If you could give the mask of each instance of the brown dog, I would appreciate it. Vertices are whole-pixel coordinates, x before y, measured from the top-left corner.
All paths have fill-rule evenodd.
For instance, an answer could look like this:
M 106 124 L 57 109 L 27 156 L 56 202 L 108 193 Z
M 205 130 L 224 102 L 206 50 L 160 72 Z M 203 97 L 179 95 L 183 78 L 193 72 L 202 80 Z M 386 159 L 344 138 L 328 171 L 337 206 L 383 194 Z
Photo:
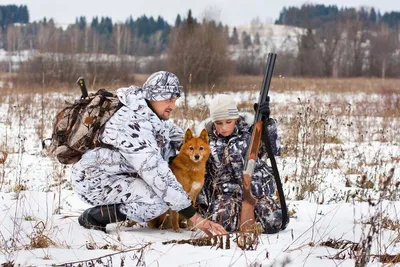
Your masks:
M 208 136 L 207 131 L 203 129 L 199 137 L 194 137 L 191 130 L 187 129 L 185 136 L 183 145 L 182 145 L 178 154 L 169 166 L 179 182 L 182 184 L 183 188 L 190 196 L 194 207 L 196 199 L 203 186 L 204 182 L 205 171 L 206 163 L 210 154 L 210 148 L 208 142 Z M 184 226 L 183 217 L 180 218 L 177 212 L 170 210 L 147 223 L 149 227 L 154 228 L 166 229 L 171 228 L 178 232 L 183 231 L 179 228 Z M 189 222 L 188 220 L 188 226 L 192 226 Z

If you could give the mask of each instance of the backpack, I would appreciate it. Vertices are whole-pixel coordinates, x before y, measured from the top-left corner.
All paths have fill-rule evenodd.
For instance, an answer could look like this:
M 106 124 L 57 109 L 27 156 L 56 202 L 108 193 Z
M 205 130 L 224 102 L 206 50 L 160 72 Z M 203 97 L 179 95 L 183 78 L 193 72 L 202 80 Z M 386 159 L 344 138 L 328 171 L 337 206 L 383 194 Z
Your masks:
M 60 163 L 65 164 L 72 164 L 78 162 L 81 158 L 82 154 L 88 149 L 92 149 L 96 147 L 103 146 L 107 147 L 108 145 L 102 143 L 97 139 L 104 129 L 104 125 L 107 121 L 119 108 L 123 106 L 119 101 L 118 97 L 112 93 L 104 89 L 100 89 L 96 93 L 92 93 L 88 96 L 75 101 L 73 104 L 70 103 L 57 114 L 53 123 L 53 129 L 50 147 L 50 153 L 57 158 Z

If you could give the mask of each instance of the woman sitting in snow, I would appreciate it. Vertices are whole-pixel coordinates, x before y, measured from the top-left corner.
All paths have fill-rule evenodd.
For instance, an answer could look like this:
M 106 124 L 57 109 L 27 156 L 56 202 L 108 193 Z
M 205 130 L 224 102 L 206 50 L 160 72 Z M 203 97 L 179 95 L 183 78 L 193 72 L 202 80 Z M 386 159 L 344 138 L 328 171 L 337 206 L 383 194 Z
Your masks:
M 251 126 L 246 122 L 244 117 L 239 115 L 236 103 L 232 97 L 223 93 L 214 97 L 209 106 L 211 118 L 206 123 L 211 149 L 211 154 L 207 163 L 205 182 L 204 186 L 197 200 L 198 208 L 200 213 L 210 217 L 214 221 L 219 223 L 228 231 L 246 230 L 241 227 L 245 222 L 240 222 L 241 207 L 243 200 L 243 190 L 242 179 L 244 167 L 244 162 L 251 139 Z M 269 99 L 260 105 L 260 112 L 263 116 L 263 125 L 268 128 L 269 136 L 263 135 L 259 156 L 257 160 L 252 178 L 251 189 L 253 195 L 257 200 L 254 210 L 254 216 L 246 221 L 247 228 L 257 222 L 261 225 L 265 233 L 277 233 L 282 227 L 282 213 L 279 203 L 274 200 L 276 186 L 271 168 L 261 159 L 266 153 L 265 143 L 268 138 L 275 155 L 280 155 L 280 145 L 277 133 L 277 121 L 269 118 Z

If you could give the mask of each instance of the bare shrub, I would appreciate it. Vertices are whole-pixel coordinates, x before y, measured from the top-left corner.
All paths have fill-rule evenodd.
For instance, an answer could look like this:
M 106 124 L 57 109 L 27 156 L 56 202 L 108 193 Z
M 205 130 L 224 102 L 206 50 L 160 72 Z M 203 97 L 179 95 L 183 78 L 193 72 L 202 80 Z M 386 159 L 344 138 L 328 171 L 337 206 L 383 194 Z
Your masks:
M 247 75 L 259 75 L 263 74 L 263 70 L 265 67 L 264 60 L 259 58 L 257 53 L 254 51 L 249 52 L 251 53 L 243 53 L 236 61 L 236 69 L 237 73 Z
M 25 62 L 22 62 L 14 81 L 18 83 L 49 85 L 64 83 L 71 85 L 76 82 L 77 78 L 84 75 L 89 84 L 95 84 L 108 85 L 123 82 L 133 82 L 134 78 L 132 74 L 133 66 L 130 62 L 123 59 L 123 57 L 116 58 L 114 57 L 109 60 L 104 60 L 97 57 L 82 56 L 70 54 L 41 54 L 32 58 Z
M 328 138 L 327 133 L 327 114 L 324 110 L 308 101 L 301 101 L 299 97 L 300 106 L 301 108 L 297 115 L 289 119 L 288 124 L 292 126 L 292 131 L 286 137 L 286 145 L 284 148 L 286 155 L 294 156 L 296 160 L 296 184 L 298 185 L 296 189 L 295 197 L 298 201 L 306 198 L 306 194 L 318 192 L 319 185 L 323 179 L 320 169 L 322 168 L 322 159 L 325 154 L 325 146 Z
M 4 164 L 8 156 L 8 153 L 4 151 L 0 151 L 0 164 Z
M 183 25 L 175 30 L 171 33 L 170 46 L 168 57 L 170 70 L 178 76 L 185 91 L 191 79 L 191 85 L 202 84 L 210 84 L 218 82 L 227 72 L 229 65 L 227 45 L 227 41 L 222 31 L 220 32 L 213 21 L 197 25 Z
M 35 230 L 30 236 L 30 246 L 33 248 L 47 248 L 50 246 L 57 246 L 55 242 L 53 241 L 46 235 L 44 233 L 47 229 L 46 224 L 42 221 L 40 221 L 34 226 Z
M 277 59 L 275 64 L 274 73 L 275 74 L 285 76 L 293 76 L 297 73 L 296 60 L 296 55 L 292 52 L 282 52 L 277 55 Z
M 119 61 L 110 61 L 105 63 L 99 62 L 87 62 L 86 65 L 84 75 L 86 80 L 95 87 L 95 86 L 100 87 L 100 86 L 109 85 L 115 86 L 117 84 L 124 82 L 130 84 L 134 83 L 134 78 L 132 74 L 133 73 L 131 63 L 123 60 Z M 77 81 L 74 78 L 73 82 Z

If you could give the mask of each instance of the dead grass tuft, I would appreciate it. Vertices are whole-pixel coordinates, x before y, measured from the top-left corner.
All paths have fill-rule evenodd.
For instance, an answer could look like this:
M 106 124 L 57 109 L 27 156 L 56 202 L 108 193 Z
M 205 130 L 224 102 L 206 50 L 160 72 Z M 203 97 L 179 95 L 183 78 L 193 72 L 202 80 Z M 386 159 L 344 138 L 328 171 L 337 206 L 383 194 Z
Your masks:
M 31 238 L 30 246 L 33 248 L 46 248 L 50 246 L 51 245 L 55 245 L 55 244 L 50 238 L 45 235 L 41 234 L 33 236 Z
M 53 246 L 57 247 L 57 244 L 53 241 L 46 235 L 44 233 L 46 229 L 46 225 L 43 221 L 39 221 L 34 227 L 35 231 L 30 235 L 30 247 L 35 248 L 48 248 L 49 246 Z
M 362 178 L 357 181 L 357 186 L 363 189 L 370 189 L 374 188 L 374 184 L 375 185 L 373 181 L 367 178 L 367 176 L 365 174 L 360 177 Z
M 26 189 L 28 188 L 24 185 L 20 184 L 16 184 L 12 189 L 12 192 L 18 193 L 19 192 L 28 190 Z
M 5 267 L 15 267 L 15 265 L 14 261 L 9 261 L 2 263 L 2 265 L 0 266 Z
M 4 164 L 8 156 L 8 153 L 4 151 L 0 151 L 0 164 Z
M 239 232 L 231 233 L 227 235 L 216 235 L 212 237 L 206 237 L 196 238 L 177 240 L 173 240 L 162 242 L 163 245 L 172 244 L 187 244 L 195 246 L 208 246 L 219 249 L 231 249 L 231 242 L 236 243 L 239 248 L 243 250 L 257 250 L 258 245 L 260 241 L 260 229 L 257 228 L 253 231 Z
M 400 254 L 391 255 L 389 254 L 384 254 L 382 255 L 377 255 L 373 256 L 378 258 L 380 262 L 384 263 L 389 264 L 399 263 L 400 261 Z M 391 266 L 393 265 L 388 265 L 388 267 Z
M 341 139 L 336 136 L 330 136 L 326 137 L 326 143 L 338 144 L 342 144 L 343 142 Z

